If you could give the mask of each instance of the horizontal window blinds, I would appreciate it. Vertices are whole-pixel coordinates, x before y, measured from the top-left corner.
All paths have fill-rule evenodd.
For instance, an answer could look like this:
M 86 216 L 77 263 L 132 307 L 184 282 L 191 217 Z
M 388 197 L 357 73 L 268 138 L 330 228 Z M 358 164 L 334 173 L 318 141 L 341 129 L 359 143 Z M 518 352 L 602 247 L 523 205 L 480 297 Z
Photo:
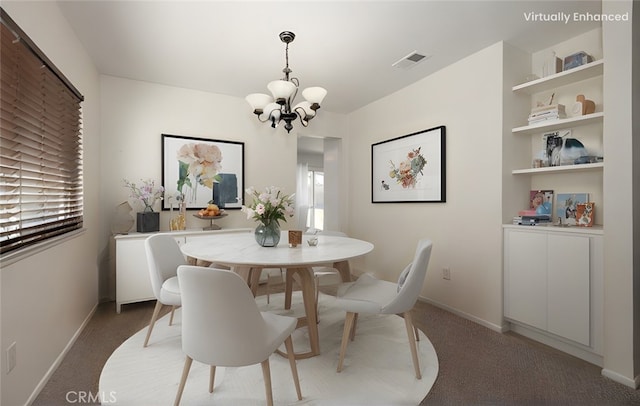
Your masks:
M 0 253 L 10 252 L 83 227 L 83 195 L 81 97 L 40 52 L 2 10 L 0 70 Z

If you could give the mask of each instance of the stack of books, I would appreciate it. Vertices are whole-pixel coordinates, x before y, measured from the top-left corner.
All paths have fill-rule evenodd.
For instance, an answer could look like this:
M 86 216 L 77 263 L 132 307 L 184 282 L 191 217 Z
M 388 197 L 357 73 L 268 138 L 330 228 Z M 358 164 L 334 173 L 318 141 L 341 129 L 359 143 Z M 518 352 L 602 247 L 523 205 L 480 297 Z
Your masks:
M 566 118 L 565 106 L 561 104 L 555 104 L 533 108 L 529 116 L 528 121 L 530 125 L 540 123 L 549 120 L 555 120 L 559 119 Z

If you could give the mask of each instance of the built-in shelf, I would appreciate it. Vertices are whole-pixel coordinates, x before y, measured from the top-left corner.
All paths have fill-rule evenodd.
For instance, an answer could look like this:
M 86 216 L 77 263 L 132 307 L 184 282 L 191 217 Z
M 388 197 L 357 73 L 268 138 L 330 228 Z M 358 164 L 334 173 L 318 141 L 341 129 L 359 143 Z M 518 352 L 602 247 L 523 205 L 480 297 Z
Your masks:
M 513 92 L 521 92 L 529 94 L 532 94 L 556 88 L 562 86 L 574 83 L 578 81 L 584 80 L 599 76 L 603 74 L 603 59 L 602 59 L 565 71 L 518 85 L 512 87 Z
M 511 174 L 518 175 L 522 175 L 543 174 L 548 173 L 569 172 L 592 171 L 597 170 L 601 170 L 605 167 L 603 162 L 598 162 L 598 163 L 567 165 L 557 166 L 538 168 L 530 168 L 513 170 Z
M 604 116 L 604 112 L 597 112 L 587 115 L 567 118 L 565 119 L 552 120 L 534 125 L 530 125 L 514 128 L 513 128 L 511 133 L 518 134 L 528 135 L 567 128 L 581 126 L 601 122 L 603 121 Z

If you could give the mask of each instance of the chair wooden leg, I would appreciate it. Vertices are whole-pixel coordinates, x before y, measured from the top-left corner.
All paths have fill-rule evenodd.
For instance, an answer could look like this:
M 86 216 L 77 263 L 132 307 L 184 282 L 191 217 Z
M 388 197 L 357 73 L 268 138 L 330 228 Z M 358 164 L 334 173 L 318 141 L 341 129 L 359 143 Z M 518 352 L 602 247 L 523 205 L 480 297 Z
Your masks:
M 300 387 L 296 361 L 291 336 L 289 336 L 285 341 L 285 345 L 287 352 L 290 365 L 297 394 L 298 400 L 302 400 L 302 396 Z
M 160 301 L 157 301 L 154 309 L 150 323 L 148 329 L 146 337 L 144 342 L 143 347 L 147 347 L 151 334 L 157 318 L 161 309 L 163 305 Z
M 170 327 L 173 323 L 174 315 L 176 307 L 174 304 L 171 309 L 171 311 L 169 323 Z
M 350 338 L 356 315 L 357 313 L 347 312 L 346 316 L 341 346 L 338 365 L 337 368 L 337 372 L 341 372 L 348 342 Z
M 356 330 L 357 326 L 358 317 L 358 313 L 355 313 L 353 324 L 352 328 L 351 326 L 350 339 L 352 341 L 354 341 L 355 337 Z
M 415 371 L 415 375 L 417 379 L 421 379 L 421 375 L 418 358 L 417 351 L 416 341 L 414 335 L 415 332 L 411 317 L 410 312 L 405 312 L 403 315 L 405 322 L 407 332 L 409 341 L 409 344 L 412 356 Z
M 416 341 L 420 341 L 419 330 L 414 324 L 414 329 Z
M 214 382 L 215 378 L 216 366 L 215 365 L 211 365 L 210 368 L 210 375 L 209 388 L 209 392 L 212 393 L 214 389 Z
M 193 360 L 188 355 L 185 360 L 181 381 L 179 385 L 178 390 L 175 401 L 174 402 L 174 406 L 178 406 L 180 403 L 181 398 L 186 382 L 189 372 Z
M 269 406 L 273 406 L 273 399 L 271 381 L 269 360 L 268 358 L 261 363 L 266 392 L 267 404 Z
M 315 300 L 316 316 L 316 320 L 318 324 L 319 322 L 319 313 L 318 309 L 319 293 L 319 277 L 315 275 L 314 275 L 315 295 Z

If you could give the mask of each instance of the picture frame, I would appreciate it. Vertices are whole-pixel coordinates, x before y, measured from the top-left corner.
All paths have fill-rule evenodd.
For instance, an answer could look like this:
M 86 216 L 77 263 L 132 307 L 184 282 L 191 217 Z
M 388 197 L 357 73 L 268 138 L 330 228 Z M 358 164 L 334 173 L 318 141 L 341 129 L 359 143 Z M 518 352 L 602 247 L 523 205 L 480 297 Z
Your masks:
M 240 209 L 244 203 L 244 143 L 242 142 L 167 134 L 162 134 L 162 183 L 165 189 L 165 197 L 162 202 L 162 210 L 169 210 L 178 207 L 182 198 L 186 203 L 186 210 L 199 210 L 207 207 L 209 202 L 213 202 L 221 209 Z
M 446 202 L 446 126 L 439 126 L 372 144 L 371 149 L 371 195 L 372 203 L 410 203 L 414 202 L 441 203 Z

